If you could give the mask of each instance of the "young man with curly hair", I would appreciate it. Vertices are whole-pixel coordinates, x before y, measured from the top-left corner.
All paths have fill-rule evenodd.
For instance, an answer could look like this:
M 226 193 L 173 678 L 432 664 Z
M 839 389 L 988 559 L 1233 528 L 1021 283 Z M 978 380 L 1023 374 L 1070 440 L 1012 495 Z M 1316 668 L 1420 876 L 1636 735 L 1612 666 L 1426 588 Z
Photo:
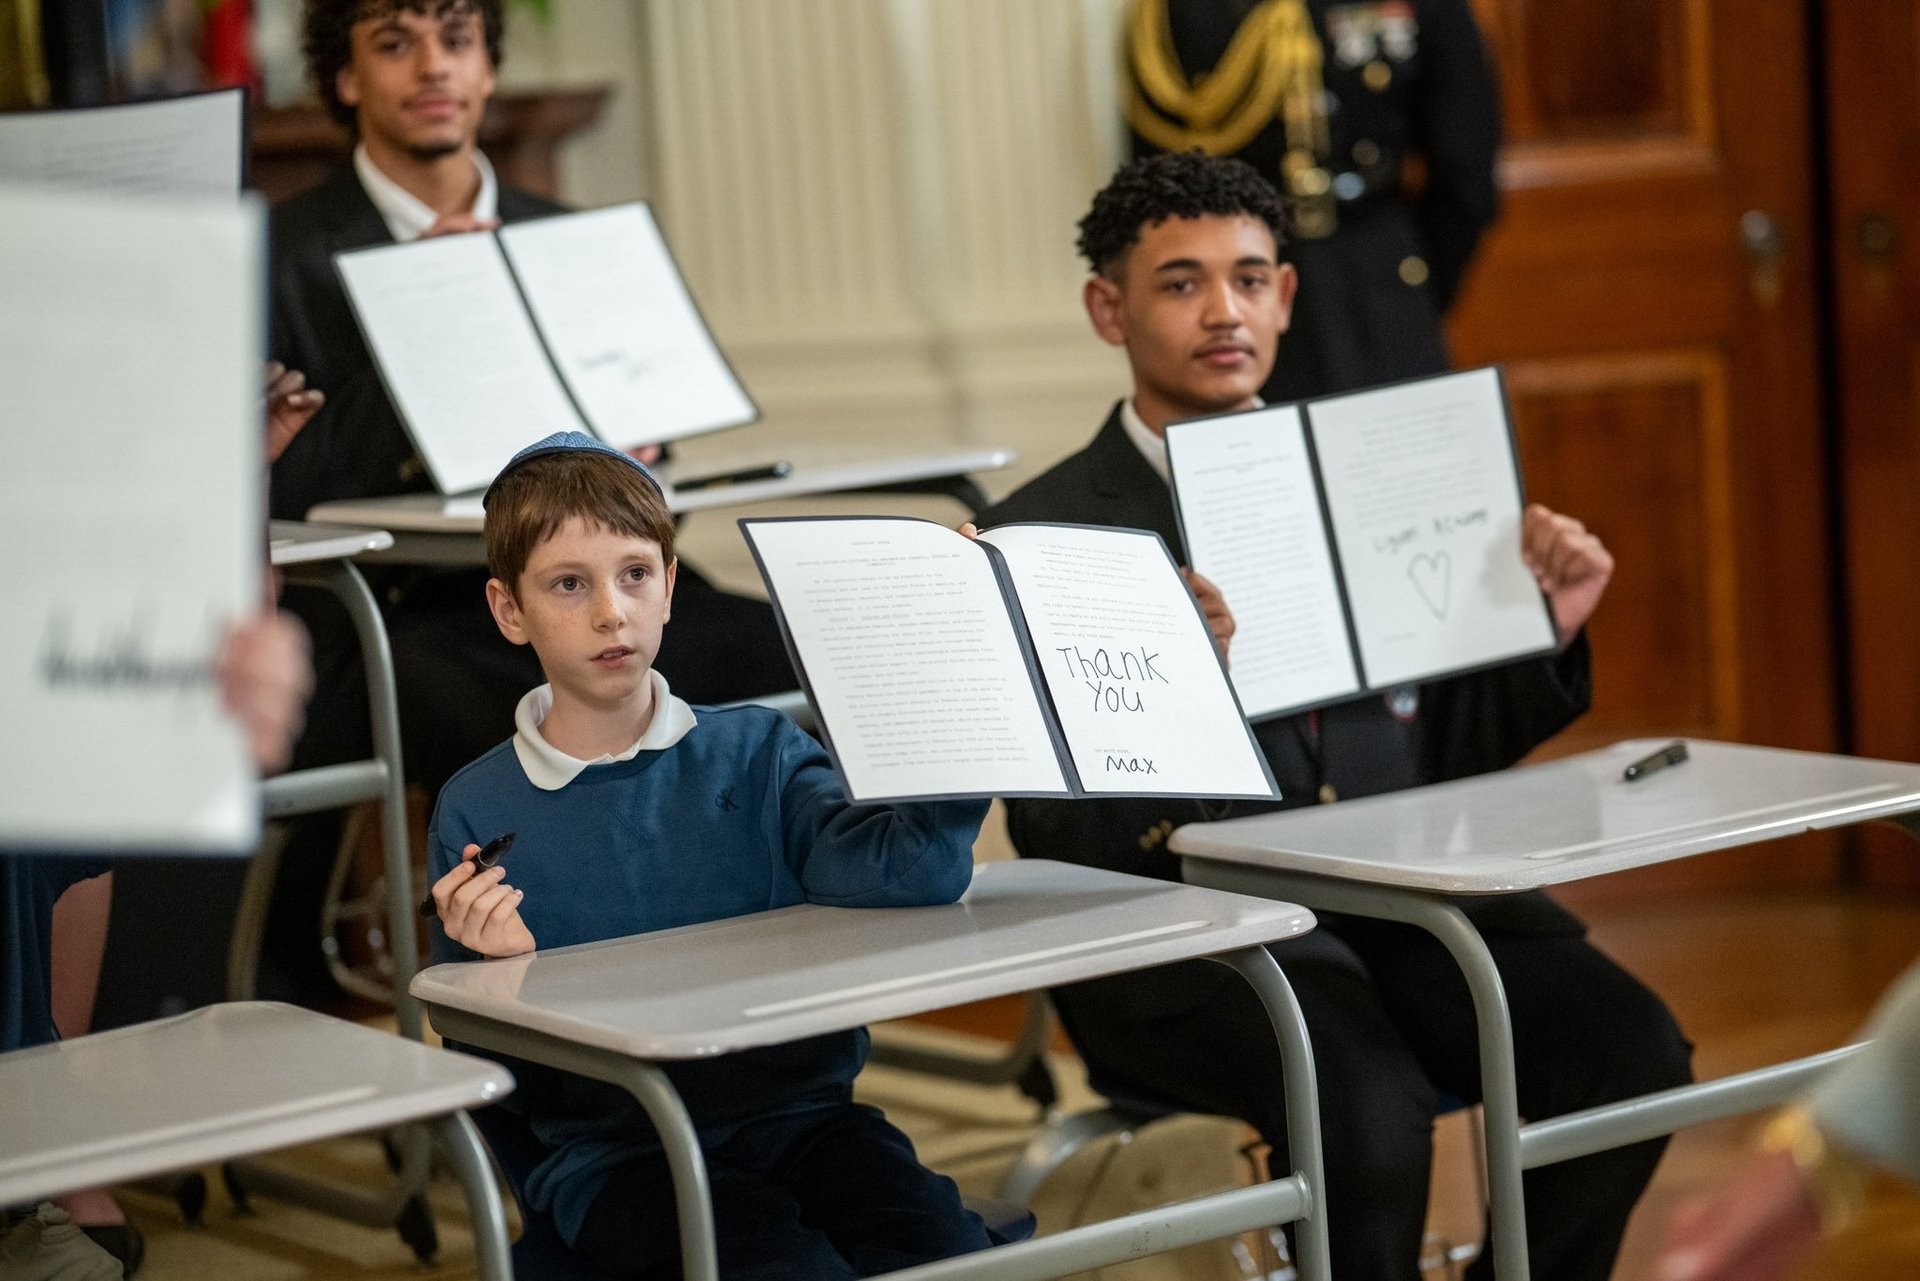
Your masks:
M 1187 153 L 1156 155 L 1127 165 L 1096 198 L 1081 225 L 1080 247 L 1092 270 L 1083 297 L 1095 333 L 1126 351 L 1134 384 L 1090 444 L 980 516 L 979 523 L 1069 521 L 1155 529 L 1182 558 L 1161 434 L 1167 422 L 1256 406 L 1293 305 L 1296 271 L 1283 259 L 1285 215 L 1278 194 L 1246 163 Z M 1462 976 L 1436 940 L 1412 927 L 1323 914 L 1315 933 L 1273 948 L 1307 1015 L 1321 1091 L 1333 1274 L 1345 1281 L 1417 1281 L 1437 1098 L 1477 1099 L 1480 1085 L 1473 1008 Z M 1288 807 L 1362 796 L 1505 768 L 1577 717 L 1589 703 L 1589 654 L 1583 630 L 1611 575 L 1612 557 L 1579 523 L 1534 504 L 1523 519 L 1523 554 L 1551 603 L 1561 648 L 1554 655 L 1257 724 L 1255 732 Z M 1659 998 L 1587 943 L 1581 923 L 1542 894 L 1486 900 L 1466 907 L 1501 969 L 1511 1006 L 1523 1113 L 1535 1120 L 1688 1081 L 1690 1050 Z M 1096 1084 L 1177 1108 L 1239 1116 L 1284 1151 L 1281 1065 L 1265 1015 L 1247 985 L 1219 967 L 1198 961 L 1056 991 L 1053 999 Z M 1525 1190 L 1534 1274 L 1562 1281 L 1606 1281 L 1628 1214 L 1654 1169 L 1663 1140 L 1527 1172 Z M 1174 880 L 1181 874 L 1164 838 L 1178 824 L 1273 809 L 1271 804 L 1162 800 L 1014 801 L 1008 803 L 1010 833 L 1019 852 Z

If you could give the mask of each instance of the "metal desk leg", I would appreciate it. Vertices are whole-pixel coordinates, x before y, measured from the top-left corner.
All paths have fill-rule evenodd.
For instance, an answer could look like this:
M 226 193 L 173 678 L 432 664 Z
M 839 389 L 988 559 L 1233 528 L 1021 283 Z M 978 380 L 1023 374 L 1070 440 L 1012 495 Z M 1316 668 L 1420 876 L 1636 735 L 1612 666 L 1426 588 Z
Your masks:
M 1486 1156 L 1495 1275 L 1502 1281 L 1527 1281 L 1529 1266 L 1519 1133 L 1520 1119 L 1510 1015 L 1499 974 L 1485 943 L 1458 907 L 1442 899 L 1411 894 L 1398 897 L 1409 911 L 1403 919 L 1430 932 L 1448 949 L 1466 978 L 1475 1006 L 1482 1079 L 1482 1122 Z
M 459 1179 L 471 1211 L 476 1262 L 482 1281 L 511 1281 L 512 1271 L 503 1206 L 484 1145 L 468 1113 L 460 1112 L 434 1119 L 430 1127 Z
M 412 860 L 406 823 L 404 770 L 394 673 L 387 634 L 376 602 L 361 573 L 348 561 L 334 561 L 320 566 L 323 584 L 341 600 L 353 622 L 366 670 L 374 757 L 386 764 L 386 784 L 381 802 L 388 917 L 387 926 L 396 1019 L 401 1034 L 420 1041 L 423 1028 L 421 1006 L 407 989 L 418 966 L 418 948 L 412 890 Z
M 1303 1019 L 1283 975 L 1264 948 L 1251 948 L 1216 958 L 1245 974 L 1273 1018 L 1285 1065 L 1293 1174 L 1262 1184 L 1129 1215 L 1042 1238 L 905 1269 L 893 1274 L 905 1281 L 977 1281 L 1038 1281 L 1093 1269 L 1281 1222 L 1302 1221 L 1300 1274 L 1307 1281 L 1328 1281 L 1317 1105 Z M 450 1042 L 486 1048 L 620 1086 L 636 1097 L 661 1135 L 674 1182 L 685 1281 L 716 1281 L 717 1267 L 708 1179 L 691 1118 L 664 1073 L 657 1067 L 495 1019 L 442 1007 L 433 1012 L 434 1025 Z
M 1426 930 L 1447 948 L 1464 975 L 1475 1006 L 1482 1079 L 1482 1112 L 1492 1223 L 1492 1248 L 1496 1275 L 1503 1281 L 1527 1281 L 1529 1269 L 1519 1133 L 1520 1122 L 1510 1016 L 1501 980 L 1487 947 L 1460 909 L 1442 897 L 1380 886 L 1189 857 L 1183 859 L 1183 877 L 1191 884 L 1284 901 L 1301 902 L 1316 909 L 1402 922 Z
M 1236 970 L 1255 989 L 1272 1023 L 1281 1051 L 1288 1132 L 1288 1156 L 1294 1178 L 1305 1181 L 1305 1212 L 1295 1233 L 1299 1275 L 1303 1281 L 1327 1281 L 1331 1278 L 1321 1137 L 1315 1072 L 1305 1022 L 1297 1000 L 1274 958 L 1265 947 L 1254 947 L 1211 958 Z
M 625 1088 L 639 1102 L 660 1135 L 672 1176 L 681 1241 L 682 1281 L 718 1281 L 717 1258 L 709 1184 L 704 1159 L 690 1115 L 662 1069 L 609 1051 L 600 1051 L 536 1031 L 456 1010 L 436 1009 L 433 1025 L 447 1040 L 492 1049 Z
M 288 580 L 320 587 L 338 597 L 353 622 L 367 675 L 373 754 L 371 759 L 291 772 L 266 781 L 264 790 L 269 817 L 309 813 L 371 799 L 380 801 L 387 886 L 387 926 L 392 955 L 393 1001 L 399 1033 L 418 1041 L 423 1035 L 421 1007 L 407 989 L 418 963 L 412 894 L 412 863 L 406 827 L 403 772 L 395 688 L 390 649 L 378 607 L 362 576 L 349 562 L 336 560 L 286 567 Z M 400 1158 L 396 1179 L 377 1191 L 314 1181 L 255 1158 L 227 1163 L 228 1182 L 236 1196 L 259 1192 L 300 1203 L 367 1226 L 394 1226 L 422 1259 L 432 1258 L 436 1240 L 424 1197 L 432 1168 L 429 1135 L 424 1125 L 408 1125 L 393 1131 Z M 229 958 L 229 991 L 236 999 L 251 997 L 267 896 L 271 895 L 273 863 L 267 860 L 250 873 Z
M 407 988 L 417 968 L 417 935 L 411 894 L 413 871 L 406 822 L 402 753 L 391 652 L 378 606 L 359 571 L 346 560 L 286 566 L 287 581 L 323 588 L 340 600 L 354 626 L 367 679 L 373 754 L 369 759 L 294 771 L 266 780 L 263 789 L 268 818 L 288 817 L 373 800 L 380 801 L 383 853 L 387 887 L 386 926 L 392 964 L 391 989 L 398 1030 L 414 1040 L 422 1039 L 422 1010 Z M 247 878 L 228 961 L 228 999 L 252 999 L 261 932 L 273 882 L 274 861 L 257 859 Z

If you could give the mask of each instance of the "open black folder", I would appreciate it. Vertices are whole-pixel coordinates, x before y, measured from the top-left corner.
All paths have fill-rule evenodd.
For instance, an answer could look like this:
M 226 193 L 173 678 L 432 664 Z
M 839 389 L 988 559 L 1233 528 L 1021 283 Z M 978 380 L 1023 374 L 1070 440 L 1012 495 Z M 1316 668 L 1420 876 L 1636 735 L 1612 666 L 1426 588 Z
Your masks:
M 624 449 L 752 422 L 758 413 L 702 318 L 646 205 L 630 204 L 516 223 L 490 233 L 440 237 L 337 254 L 335 264 L 388 394 L 441 492 L 456 493 L 485 486 L 524 443 L 562 429 L 588 432 Z
M 975 541 L 933 522 L 901 517 L 741 519 L 740 523 L 773 599 L 790 651 L 850 799 L 863 802 L 972 796 L 1182 796 L 1275 798 L 1279 794 L 1238 705 L 1208 627 L 1160 537 L 1145 531 L 1062 524 L 1012 524 L 988 530 Z
M 1547 603 L 1521 558 L 1522 484 L 1498 370 L 1483 368 L 1313 400 L 1171 424 L 1164 433 L 1178 512 L 1191 564 L 1220 588 L 1235 619 L 1232 680 L 1249 715 L 1257 720 L 1552 651 L 1556 636 Z

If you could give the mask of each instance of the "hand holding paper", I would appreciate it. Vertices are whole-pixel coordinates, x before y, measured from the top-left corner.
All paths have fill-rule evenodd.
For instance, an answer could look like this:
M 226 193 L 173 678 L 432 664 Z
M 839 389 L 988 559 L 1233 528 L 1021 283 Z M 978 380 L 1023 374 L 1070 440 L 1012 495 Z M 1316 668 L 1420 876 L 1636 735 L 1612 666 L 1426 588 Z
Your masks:
M 1214 606 L 1204 619 L 1162 541 L 1150 532 L 1073 525 L 1011 524 L 980 533 L 969 523 L 957 535 L 933 523 L 900 518 L 741 521 L 848 794 L 856 802 L 985 795 L 1273 797 L 1276 791 L 1235 699 L 1216 647 L 1233 626 L 1219 593 L 1200 579 Z
M 228 630 L 214 676 L 225 707 L 242 728 L 255 761 L 263 773 L 272 774 L 286 767 L 302 725 L 313 678 L 307 632 L 293 616 L 266 612 Z
M 1200 608 L 1224 663 L 1228 661 L 1230 643 L 1236 629 L 1236 623 L 1219 588 L 1204 576 L 1184 566 L 1180 572 Z
M 1603 543 L 1580 522 L 1535 503 L 1528 506 L 1523 516 L 1522 553 L 1525 564 L 1551 603 L 1558 645 L 1566 646 L 1591 617 L 1607 587 L 1614 568 L 1614 559 Z
M 1611 556 L 1579 523 L 1537 506 L 1524 510 L 1512 435 L 1497 370 L 1483 369 L 1175 424 L 1165 434 L 1187 553 L 1222 590 L 1237 622 L 1233 683 L 1249 713 L 1258 719 L 1543 653 L 1570 639 L 1592 612 L 1611 572 Z
M 278 361 L 269 361 L 265 371 L 266 461 L 270 465 L 276 461 L 324 403 L 324 392 L 306 387 L 304 372 L 288 369 Z

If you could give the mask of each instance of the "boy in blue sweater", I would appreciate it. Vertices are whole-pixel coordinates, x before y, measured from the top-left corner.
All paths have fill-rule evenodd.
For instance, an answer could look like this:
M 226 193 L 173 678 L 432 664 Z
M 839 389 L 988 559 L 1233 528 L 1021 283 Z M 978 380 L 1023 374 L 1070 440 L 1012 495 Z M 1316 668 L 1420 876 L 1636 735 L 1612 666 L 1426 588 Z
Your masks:
M 489 605 L 504 636 L 533 648 L 549 681 L 520 701 L 515 736 L 455 775 L 440 795 L 428 844 L 442 934 L 435 942 L 436 961 L 509 956 L 812 902 L 848 906 L 912 906 L 953 902 L 971 882 L 971 845 L 986 811 L 985 801 L 850 806 L 822 749 L 781 714 L 760 708 L 690 708 L 651 666 L 670 612 L 675 570 L 672 519 L 656 480 L 640 462 L 579 432 L 554 434 L 514 456 L 485 495 Z M 859 1029 L 668 1069 L 700 1132 L 710 1174 L 720 1263 L 726 1277 L 860 1277 L 985 1248 L 991 1240 L 950 1181 L 920 1166 L 906 1137 L 850 1094 L 868 1047 Z M 548 1151 L 525 1191 L 592 1263 L 615 1274 L 674 1274 L 679 1247 L 668 1168 L 651 1125 L 631 1095 L 605 1083 L 515 1064 L 522 1085 L 513 1098 Z M 479 846 L 508 831 L 516 838 L 508 860 L 476 874 Z

